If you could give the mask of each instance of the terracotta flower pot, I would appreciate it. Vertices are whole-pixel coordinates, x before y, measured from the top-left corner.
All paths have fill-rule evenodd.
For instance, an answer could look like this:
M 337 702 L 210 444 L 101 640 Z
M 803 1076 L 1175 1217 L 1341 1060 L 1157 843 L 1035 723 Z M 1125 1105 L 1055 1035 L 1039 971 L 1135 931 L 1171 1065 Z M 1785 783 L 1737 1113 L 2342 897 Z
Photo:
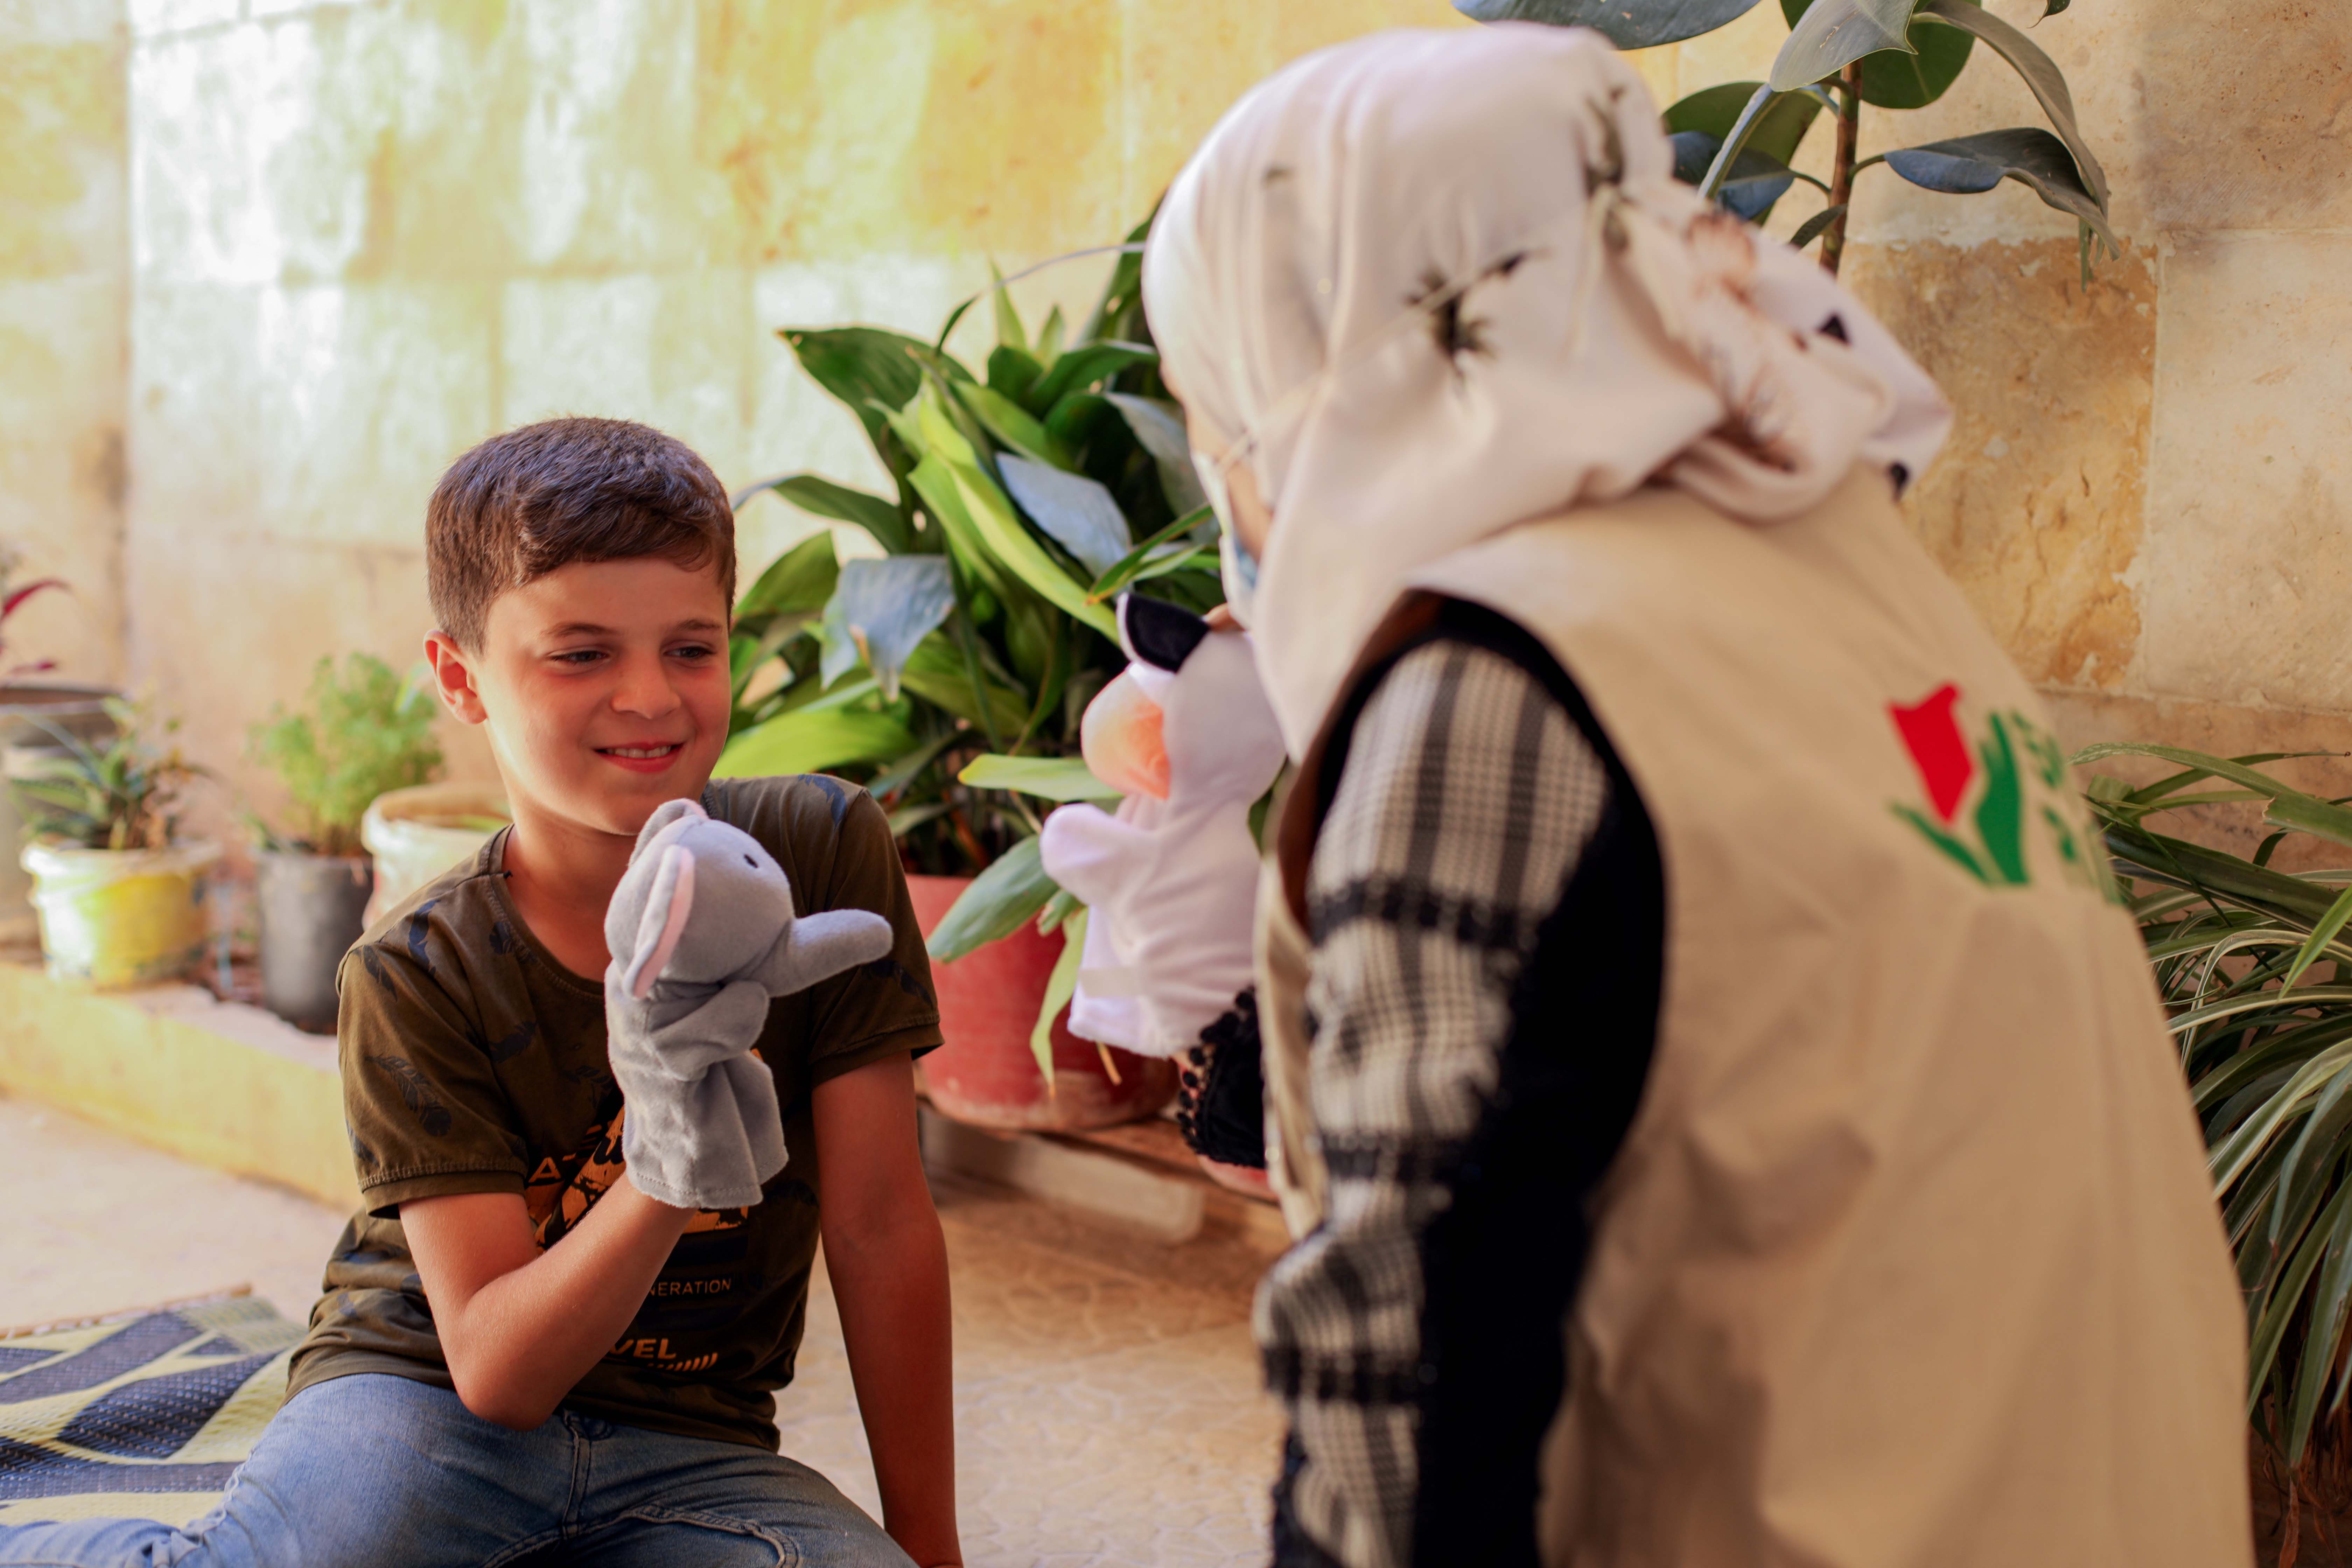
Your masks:
M 950 963 L 932 965 L 945 1043 L 919 1063 L 928 1094 L 940 1111 L 967 1124 L 999 1129 L 1065 1130 L 1106 1126 L 1150 1116 L 1171 1100 L 1178 1081 L 1174 1064 L 1113 1049 L 1108 1054 L 1118 1075 L 1115 1082 L 1100 1048 L 1068 1033 L 1066 1008 L 1052 1029 L 1054 1077 L 1050 1090 L 1031 1049 L 1030 1037 L 1064 939 L 1027 925 Z M 933 931 L 971 879 L 912 875 L 907 882 L 922 931 Z

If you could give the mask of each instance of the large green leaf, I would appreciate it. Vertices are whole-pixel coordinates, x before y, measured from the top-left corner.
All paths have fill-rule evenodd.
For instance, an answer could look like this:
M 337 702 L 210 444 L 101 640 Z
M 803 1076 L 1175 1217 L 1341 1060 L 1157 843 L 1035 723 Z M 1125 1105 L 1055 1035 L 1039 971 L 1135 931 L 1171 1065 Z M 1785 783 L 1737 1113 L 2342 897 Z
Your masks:
M 2023 78 L 2073 156 L 2084 182 L 2104 213 L 2110 204 L 2107 179 L 2078 127 L 2069 89 L 2056 64 L 2018 28 L 1970 0 L 1921 0 L 1918 14 L 1974 35 L 1999 52 Z
M 1939 26 L 1924 25 L 1915 18 L 1908 26 L 1907 42 L 1914 52 L 1884 51 L 1864 58 L 1861 73 L 1861 95 L 1865 102 L 1884 108 L 1917 109 L 1936 100 L 1953 84 L 1966 65 L 1973 46 L 1973 37 Z M 1785 16 L 1793 29 L 1813 0 L 1780 0 Z
M 841 565 L 838 585 L 824 611 L 825 647 L 820 675 L 828 686 L 863 662 L 875 677 L 886 700 L 896 700 L 901 670 L 918 645 L 945 621 L 955 603 L 949 562 L 940 555 L 900 555 L 852 561 Z
M 1117 564 L 1132 546 L 1131 531 L 1110 490 L 1090 478 L 1009 453 L 999 458 L 998 468 L 1005 488 L 1029 519 L 1081 563 L 1091 575 L 1098 577 Z
M 1033 836 L 1020 840 L 975 878 L 929 936 L 929 952 L 935 963 L 949 963 L 992 941 L 1010 935 L 1039 912 L 1056 890 L 1056 885 L 1044 869 L 1038 840 Z
M 1117 640 L 1116 620 L 1109 610 L 1087 599 L 1087 586 L 1079 584 L 1055 562 L 1015 512 L 1008 497 L 981 468 L 970 443 L 952 426 L 936 396 L 925 396 L 919 405 L 919 416 L 933 456 L 942 460 L 952 479 L 966 518 L 987 551 L 1006 573 L 1063 611 Z
M 1668 132 L 1697 132 L 1712 138 L 1718 145 L 1730 132 L 1761 83 L 1735 80 L 1698 90 L 1676 101 L 1662 114 L 1662 124 Z M 1790 163 L 1823 106 L 1821 98 L 1811 93 L 1791 93 L 1773 100 L 1751 130 L 1743 148 L 1784 163 Z
M 1157 351 L 1150 346 L 1113 340 L 1077 345 L 1060 356 L 1022 402 L 1041 417 L 1068 394 L 1086 390 L 1105 379 L 1136 364 L 1158 363 Z
M 1205 504 L 1181 515 L 1137 546 L 1096 581 L 1087 593 L 1088 600 L 1100 603 L 1136 582 L 1182 567 L 1165 564 L 1172 557 L 1180 562 L 1195 552 L 1176 547 L 1174 542 L 1211 520 Z
M 790 346 L 805 372 L 856 415 L 879 450 L 886 424 L 878 408 L 902 409 L 920 387 L 920 372 L 908 349 L 929 347 L 913 339 L 880 329 L 855 326 L 830 328 L 782 328 L 778 334 Z
M 960 384 L 957 388 L 960 400 L 997 441 L 1040 462 L 1065 468 L 1075 468 L 1075 460 L 1065 447 L 1020 405 L 991 389 L 975 384 Z
M 1849 63 L 1883 50 L 1911 51 L 1907 33 L 1916 0 L 1819 0 L 1799 16 L 1772 65 L 1768 84 L 1777 92 L 1790 92 L 1836 75 Z
M 829 707 L 791 710 L 738 733 L 729 743 L 712 773 L 719 777 L 748 777 L 816 773 L 860 763 L 884 761 L 905 753 L 915 745 L 915 737 L 899 718 L 869 710 Z
M 983 668 L 976 688 L 961 650 L 946 632 L 935 632 L 919 644 L 899 675 L 905 690 L 958 718 L 978 726 L 982 734 L 992 731 L 1007 737 L 1017 735 L 1027 721 L 1033 700 Z
M 958 775 L 959 781 L 972 787 L 1008 790 L 1061 802 L 1118 800 L 1119 793 L 1095 776 L 1081 757 L 1018 757 L 990 753 L 973 759 Z
M 1454 0 L 1457 11 L 1479 22 L 1526 21 L 1565 26 L 1588 26 L 1605 34 L 1620 49 L 1637 49 L 1677 42 L 1713 31 L 1748 13 L 1757 0 Z
M 811 474 L 799 473 L 775 476 L 747 487 L 731 499 L 739 510 L 749 499 L 763 491 L 772 491 L 804 511 L 862 527 L 887 551 L 898 554 L 916 549 L 916 534 L 901 509 L 883 499 Z
M 1171 510 L 1181 514 L 1205 504 L 1205 496 L 1192 461 L 1190 443 L 1181 408 L 1174 402 L 1127 394 L 1113 393 L 1106 395 L 1155 464 Z
M 1760 222 L 1797 177 L 1784 163 L 1750 148 L 1744 148 L 1732 162 L 1727 175 L 1717 184 L 1716 195 L 1723 205 L 1745 222 Z M 1703 184 L 1722 146 L 1718 139 L 1699 132 L 1675 132 L 1669 139 L 1675 156 L 1674 178 L 1695 186 Z
M 1887 165 L 1906 181 L 1929 190 L 1956 194 L 1971 194 L 1990 190 L 2005 178 L 2027 185 L 2047 205 L 2091 226 L 2112 248 L 2119 248 L 2098 203 L 2078 176 L 2076 163 L 2061 139 L 2035 126 L 1991 131 L 1885 153 Z
M 739 624 L 761 616 L 821 611 L 833 593 L 840 571 L 832 535 L 819 531 L 778 557 L 740 597 L 735 611 Z

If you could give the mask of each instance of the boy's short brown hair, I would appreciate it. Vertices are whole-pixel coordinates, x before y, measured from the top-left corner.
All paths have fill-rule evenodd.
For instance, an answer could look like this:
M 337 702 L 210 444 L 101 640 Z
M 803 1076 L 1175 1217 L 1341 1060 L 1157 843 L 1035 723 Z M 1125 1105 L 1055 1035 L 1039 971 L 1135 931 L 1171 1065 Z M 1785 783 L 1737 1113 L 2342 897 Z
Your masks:
M 691 569 L 717 560 L 721 591 L 731 606 L 737 573 L 732 510 L 726 492 L 709 465 L 684 443 L 640 423 L 606 418 L 564 417 L 522 426 L 483 441 L 458 458 L 442 477 L 428 503 L 426 527 L 428 591 L 441 630 L 467 650 L 480 649 L 489 605 L 497 596 L 571 563 L 658 556 Z

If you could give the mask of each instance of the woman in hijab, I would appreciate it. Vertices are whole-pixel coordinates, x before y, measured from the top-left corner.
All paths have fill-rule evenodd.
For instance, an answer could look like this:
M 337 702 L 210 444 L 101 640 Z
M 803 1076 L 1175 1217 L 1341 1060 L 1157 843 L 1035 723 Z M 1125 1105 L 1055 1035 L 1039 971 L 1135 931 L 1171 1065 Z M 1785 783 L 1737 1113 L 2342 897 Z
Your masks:
M 1143 264 L 1146 303 L 1226 539 L 1228 592 L 1297 772 L 1269 837 L 1257 981 L 1275 1174 L 1299 1239 L 1263 1284 L 1255 1327 L 1291 1433 L 1276 1493 L 1276 1560 L 1304 1564 L 2214 1565 L 2248 1563 L 2241 1312 L 2193 1123 L 2132 924 L 2114 896 L 2042 706 L 1903 527 L 1894 497 L 1941 445 L 1949 416 L 1933 384 L 1828 276 L 1673 182 L 1670 153 L 1640 81 L 1595 34 L 1507 26 L 1379 35 L 1307 58 L 1256 88 L 1225 116 L 1169 192 Z M 1250 893 L 1185 887 L 1164 853 L 1123 884 L 1095 864 L 1097 936 L 1125 959 L 1120 1005 L 1197 1028 L 1200 997 L 1247 981 L 1202 967 Z M 1203 1037 L 1238 1050 L 1250 997 Z M 1055 815 L 1046 862 L 1083 860 Z

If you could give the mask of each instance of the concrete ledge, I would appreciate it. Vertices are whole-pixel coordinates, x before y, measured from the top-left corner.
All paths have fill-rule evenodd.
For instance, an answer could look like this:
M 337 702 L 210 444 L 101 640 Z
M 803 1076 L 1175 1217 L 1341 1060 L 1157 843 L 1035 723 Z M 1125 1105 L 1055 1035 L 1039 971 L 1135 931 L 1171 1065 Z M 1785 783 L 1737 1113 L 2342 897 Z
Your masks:
M 197 986 L 182 984 L 96 994 L 52 983 L 35 963 L 0 962 L 0 1090 L 47 1102 L 132 1138 L 214 1168 L 274 1181 L 341 1208 L 356 1207 L 357 1192 L 341 1105 L 333 1040 L 303 1033 L 258 1008 L 222 1001 Z

